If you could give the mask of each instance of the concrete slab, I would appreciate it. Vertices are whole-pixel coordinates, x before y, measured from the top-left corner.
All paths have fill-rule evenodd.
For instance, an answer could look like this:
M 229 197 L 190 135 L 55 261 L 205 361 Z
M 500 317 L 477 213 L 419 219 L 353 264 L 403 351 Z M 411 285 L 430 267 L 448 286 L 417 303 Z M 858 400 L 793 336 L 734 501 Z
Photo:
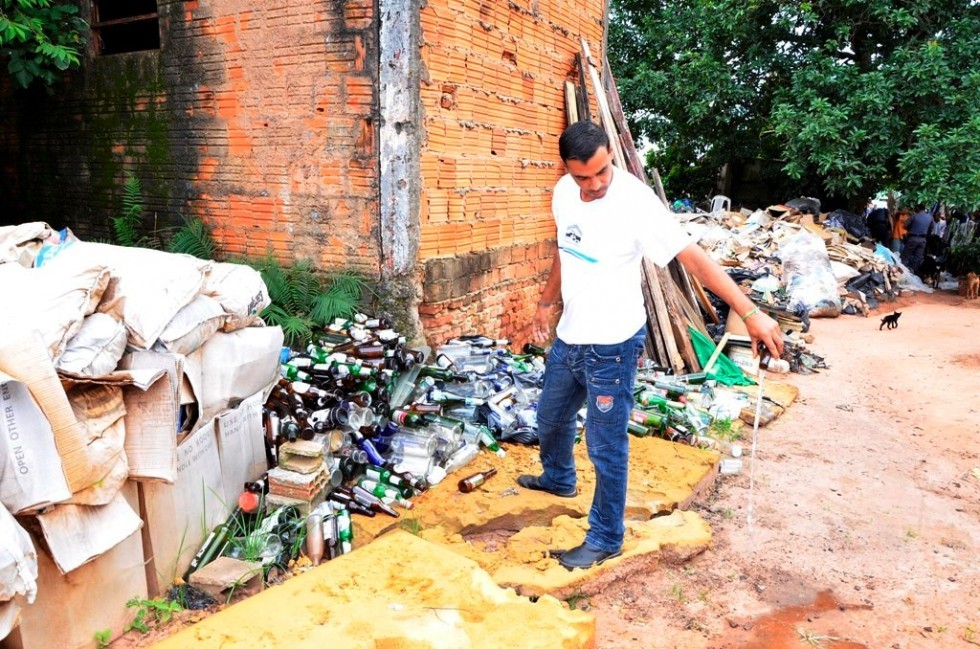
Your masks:
M 443 547 L 399 530 L 378 538 L 357 551 L 324 564 L 221 611 L 153 646 L 159 649 L 226 649 L 264 647 L 324 647 L 410 649 L 533 647 L 569 649 L 595 646 L 595 619 L 587 612 L 572 610 L 554 597 L 544 596 L 534 602 L 494 583 L 493 579 L 474 562 Z
M 205 566 L 191 574 L 190 579 L 191 584 L 216 599 L 220 601 L 222 594 L 234 588 L 239 594 L 244 591 L 248 596 L 263 590 L 263 568 L 260 562 L 250 562 L 222 556 L 209 563 Z

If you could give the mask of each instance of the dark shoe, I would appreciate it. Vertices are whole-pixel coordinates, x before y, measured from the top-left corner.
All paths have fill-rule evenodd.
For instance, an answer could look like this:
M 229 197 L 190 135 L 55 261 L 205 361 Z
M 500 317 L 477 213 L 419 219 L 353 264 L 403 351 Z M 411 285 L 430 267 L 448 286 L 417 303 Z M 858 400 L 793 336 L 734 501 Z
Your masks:
M 584 543 L 579 546 L 570 550 L 564 552 L 556 558 L 562 566 L 569 570 L 577 568 L 587 569 L 599 565 L 608 560 L 619 556 L 623 553 L 619 550 L 614 552 L 609 552 L 595 548 L 587 543 Z
M 519 476 L 516 481 L 522 487 L 528 489 L 546 492 L 559 497 L 568 498 L 572 498 L 578 496 L 578 491 L 574 488 L 570 491 L 562 491 L 549 489 L 541 485 L 538 476 L 524 474 Z

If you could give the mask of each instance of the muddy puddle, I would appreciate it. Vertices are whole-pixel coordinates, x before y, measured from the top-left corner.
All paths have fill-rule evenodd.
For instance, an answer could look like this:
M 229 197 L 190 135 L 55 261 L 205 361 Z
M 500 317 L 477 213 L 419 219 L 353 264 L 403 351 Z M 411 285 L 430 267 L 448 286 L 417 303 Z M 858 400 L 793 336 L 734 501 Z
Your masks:
M 796 649 L 809 646 L 824 649 L 868 649 L 868 645 L 837 633 L 834 628 L 840 628 L 848 611 L 865 610 L 870 606 L 842 603 L 830 590 L 818 592 L 812 602 L 803 604 L 781 607 L 770 613 L 750 620 L 740 626 L 744 638 L 735 645 L 727 644 L 722 646 L 746 649 Z

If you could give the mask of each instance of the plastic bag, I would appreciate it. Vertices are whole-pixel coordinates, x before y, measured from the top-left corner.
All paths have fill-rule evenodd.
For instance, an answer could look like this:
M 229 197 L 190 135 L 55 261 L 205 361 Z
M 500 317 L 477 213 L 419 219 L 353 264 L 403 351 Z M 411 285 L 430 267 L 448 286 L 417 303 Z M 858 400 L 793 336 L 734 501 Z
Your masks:
M 840 314 L 842 306 L 838 289 L 838 284 L 831 267 L 828 253 L 822 239 L 804 230 L 783 242 L 778 252 L 783 264 L 783 278 L 786 283 L 786 291 L 789 297 L 788 310 L 795 313 L 806 312 L 812 317 L 836 317 Z
M 870 235 L 867 225 L 863 217 L 841 209 L 837 209 L 830 213 L 827 218 L 823 223 L 824 227 L 834 227 L 843 229 L 850 235 L 858 239 L 868 238 Z
M 933 293 L 934 289 L 928 286 L 906 266 L 900 260 L 894 264 L 901 269 L 902 273 L 898 279 L 897 283 L 900 288 L 908 289 L 928 293 Z

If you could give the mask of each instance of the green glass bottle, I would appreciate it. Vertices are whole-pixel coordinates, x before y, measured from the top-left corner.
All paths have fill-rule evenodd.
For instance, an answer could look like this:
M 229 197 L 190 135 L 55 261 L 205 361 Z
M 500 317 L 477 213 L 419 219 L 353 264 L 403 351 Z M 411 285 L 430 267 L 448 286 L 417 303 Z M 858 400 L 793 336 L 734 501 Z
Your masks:
M 311 374 L 297 367 L 289 365 L 280 365 L 280 375 L 291 381 L 297 381 L 309 382 L 311 378 Z
M 346 554 L 352 551 L 353 531 L 351 522 L 350 513 L 345 507 L 336 512 L 337 542 L 338 554 Z
M 650 435 L 650 430 L 646 427 L 631 420 L 627 422 L 627 428 L 628 432 L 635 435 L 639 437 L 644 437 Z
M 415 490 L 412 486 L 406 479 L 384 467 L 370 465 L 365 468 L 365 477 L 371 480 L 389 485 L 395 488 L 401 493 L 404 498 L 412 498 L 415 494 Z
M 427 424 L 422 418 L 421 414 L 413 412 L 408 412 L 401 410 L 396 410 L 391 413 L 391 420 L 400 426 L 405 426 L 413 428 L 421 428 Z
M 450 369 L 446 369 L 435 366 L 423 366 L 420 370 L 420 376 L 427 376 L 445 381 L 459 381 L 461 376 L 452 370 Z
M 506 454 L 497 441 L 488 427 L 480 424 L 477 438 L 479 442 L 489 450 L 499 456 L 502 457 Z
M 381 499 L 387 499 L 406 509 L 411 509 L 414 504 L 403 497 L 402 493 L 396 487 L 389 485 L 367 478 L 363 478 L 358 481 L 358 486 Z
M 666 426 L 667 418 L 661 413 L 656 413 L 633 408 L 630 415 L 630 419 L 634 422 L 646 427 L 661 430 Z

